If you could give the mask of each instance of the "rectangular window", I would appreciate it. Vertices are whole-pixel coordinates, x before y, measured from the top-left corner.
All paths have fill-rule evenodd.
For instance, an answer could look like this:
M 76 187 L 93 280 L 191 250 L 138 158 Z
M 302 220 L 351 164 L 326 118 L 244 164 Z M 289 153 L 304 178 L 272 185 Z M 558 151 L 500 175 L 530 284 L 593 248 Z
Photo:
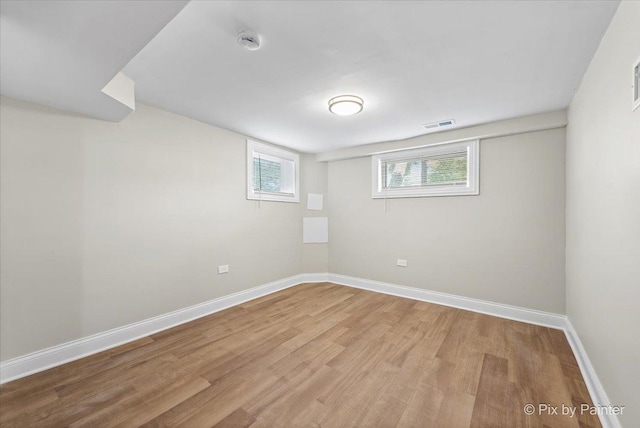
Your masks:
M 372 156 L 373 198 L 425 197 L 434 196 L 475 195 L 479 194 L 479 140 L 434 145 L 423 148 L 404 150 Z
M 299 184 L 299 155 L 293 152 L 248 140 L 247 145 L 247 199 L 254 200 L 278 201 L 285 202 L 299 202 L 298 182 Z

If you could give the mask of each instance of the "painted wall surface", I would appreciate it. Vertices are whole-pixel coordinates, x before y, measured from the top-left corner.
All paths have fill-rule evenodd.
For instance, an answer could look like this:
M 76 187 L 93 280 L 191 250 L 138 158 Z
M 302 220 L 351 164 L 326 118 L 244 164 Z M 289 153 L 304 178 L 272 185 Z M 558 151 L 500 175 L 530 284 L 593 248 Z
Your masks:
M 448 293 L 557 313 L 565 313 L 564 273 L 565 227 L 565 131 L 561 128 L 483 140 L 480 145 L 480 195 L 441 197 L 388 199 L 386 213 L 384 200 L 371 198 L 371 157 L 329 162 L 330 272 Z M 398 258 L 408 260 L 408 267 L 396 267 Z
M 243 136 L 143 105 L 121 124 L 96 120 L 2 97 L 1 104 L 1 295 L 1 361 L 15 357 L 300 273 L 302 269 L 302 241 L 301 204 L 266 202 L 246 201 L 246 144 Z M 304 156 L 302 170 L 313 169 L 316 161 Z M 230 264 L 230 274 L 217 275 L 217 265 Z M 321 192 L 322 186 L 314 182 L 312 191 Z M 304 193 L 306 177 L 300 182 Z
M 371 162 L 369 156 L 323 163 L 308 155 L 301 155 L 301 204 L 246 201 L 246 137 L 143 105 L 122 123 L 104 122 L 6 98 L 0 100 L 0 264 L 0 360 L 5 360 L 303 272 L 331 272 L 569 315 L 613 404 L 626 406 L 623 426 L 640 420 L 639 368 L 640 348 L 640 157 L 640 109 L 631 113 L 631 64 L 640 54 L 640 2 L 622 2 L 572 103 L 566 137 L 564 128 L 483 139 L 481 143 L 480 196 L 389 199 L 371 199 Z M 302 244 L 303 216 L 329 216 L 329 244 Z M 323 211 L 305 210 L 308 192 L 325 194 Z M 217 275 L 217 265 L 230 264 L 230 274 Z M 396 267 L 397 258 L 408 259 L 408 268 Z
M 301 195 L 300 201 L 301 217 L 328 217 L 328 164 L 325 162 L 315 162 L 315 155 L 307 154 L 301 157 L 301 162 L 303 167 L 300 172 L 301 179 L 304 184 L 304 191 Z M 302 269 L 301 273 L 322 273 L 327 272 L 328 265 L 329 243 L 314 243 L 312 244 L 303 244 L 302 253 Z M 307 210 L 307 201 L 308 193 L 323 194 L 323 210 Z M 302 218 L 299 223 L 302 224 Z
M 627 406 L 620 420 L 624 426 L 636 426 L 640 418 L 640 308 L 640 109 L 631 112 L 632 64 L 640 55 L 640 2 L 626 1 L 621 3 L 570 106 L 567 133 L 567 261 L 566 269 L 567 312 L 612 403 Z

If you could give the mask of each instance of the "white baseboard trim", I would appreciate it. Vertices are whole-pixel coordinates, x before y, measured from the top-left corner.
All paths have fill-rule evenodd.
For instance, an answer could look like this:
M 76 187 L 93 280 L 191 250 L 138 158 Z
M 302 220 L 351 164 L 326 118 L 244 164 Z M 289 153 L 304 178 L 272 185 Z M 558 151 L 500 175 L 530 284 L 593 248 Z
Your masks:
M 20 378 L 91 355 L 138 339 L 251 300 L 303 283 L 303 275 L 296 275 L 242 291 L 131 324 L 35 352 L 0 363 L 0 384 Z
M 565 316 L 453 295 L 348 276 L 328 273 L 308 273 L 297 275 L 165 314 L 42 350 L 0 363 L 0 384 L 4 383 L 91 355 L 231 307 L 253 299 L 303 283 L 329 282 L 406 298 L 440 304 L 534 324 L 563 329 L 565 325 Z
M 574 353 L 594 404 L 608 405 L 610 402 L 599 379 L 573 326 L 566 316 L 557 314 L 432 291 L 332 273 L 307 273 L 293 276 L 165 314 L 125 326 L 49 348 L 0 363 L 0 384 L 4 383 L 88 356 L 231 307 L 303 283 L 331 282 L 337 284 L 471 311 L 527 323 L 563 330 Z M 599 415 L 603 428 L 619 428 L 620 424 L 617 417 L 612 415 Z
M 396 296 L 443 305 L 527 323 L 563 330 L 575 356 L 594 405 L 607 405 L 612 404 L 599 380 L 583 346 L 573 326 L 567 316 L 509 305 L 410 287 L 336 274 L 329 273 L 325 281 L 338 284 Z M 621 428 L 617 416 L 603 414 L 599 416 L 603 428 Z
M 498 303 L 444 293 L 376 281 L 336 274 L 328 274 L 328 281 L 334 283 L 381 293 L 448 306 L 512 320 L 558 329 L 564 329 L 566 316 L 558 314 L 546 312 Z
M 565 334 L 574 354 L 594 405 L 597 406 L 601 405 L 606 406 L 612 404 L 607 395 L 600 381 L 581 341 L 569 318 L 566 321 Z M 599 416 L 603 428 L 622 428 L 617 416 L 603 414 Z
M 306 273 L 302 274 L 302 283 L 311 283 L 328 282 L 328 279 L 330 274 L 325 272 L 326 273 Z
M 607 405 L 612 404 L 603 387 L 573 326 L 567 316 L 487 301 L 420 289 L 343 275 L 328 273 L 325 281 L 352 287 L 417 300 L 424 301 L 523 322 L 563 330 L 575 356 L 594 405 Z M 621 428 L 617 416 L 603 414 L 599 416 L 603 428 Z

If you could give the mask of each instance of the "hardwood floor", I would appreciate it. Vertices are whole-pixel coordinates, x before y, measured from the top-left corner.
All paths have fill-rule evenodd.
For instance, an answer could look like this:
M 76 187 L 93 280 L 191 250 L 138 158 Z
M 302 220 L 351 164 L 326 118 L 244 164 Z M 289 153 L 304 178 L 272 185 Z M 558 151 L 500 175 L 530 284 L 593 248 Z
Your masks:
M 130 426 L 327 427 L 367 426 L 390 427 L 600 427 L 597 416 L 524 415 L 525 403 L 575 406 L 592 401 L 563 332 L 466 311 L 326 283 L 297 286 L 139 340 L 2 386 L 0 390 L 0 426 L 5 427 L 60 426 Z

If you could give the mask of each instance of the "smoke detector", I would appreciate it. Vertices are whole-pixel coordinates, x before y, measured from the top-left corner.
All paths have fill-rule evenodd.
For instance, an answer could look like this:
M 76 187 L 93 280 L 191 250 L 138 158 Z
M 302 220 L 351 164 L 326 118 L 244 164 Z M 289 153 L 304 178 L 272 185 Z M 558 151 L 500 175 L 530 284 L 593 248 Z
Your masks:
M 253 31 L 246 30 L 240 32 L 237 37 L 237 40 L 240 45 L 246 49 L 251 51 L 259 49 L 261 45 L 261 39 L 259 34 Z
M 425 124 L 424 123 L 423 127 L 429 129 L 443 127 L 451 126 L 455 123 L 455 119 L 448 119 L 450 120 L 445 120 L 437 122 Z

